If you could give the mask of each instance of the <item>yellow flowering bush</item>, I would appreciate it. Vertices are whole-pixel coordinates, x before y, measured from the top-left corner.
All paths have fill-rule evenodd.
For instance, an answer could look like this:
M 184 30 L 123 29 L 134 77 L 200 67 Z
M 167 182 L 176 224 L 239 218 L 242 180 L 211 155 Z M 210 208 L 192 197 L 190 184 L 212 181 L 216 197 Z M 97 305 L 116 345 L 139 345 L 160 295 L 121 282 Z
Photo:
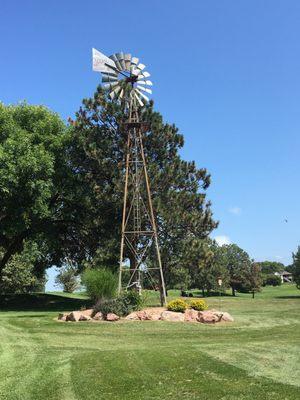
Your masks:
M 190 305 L 191 308 L 198 311 L 202 311 L 207 309 L 208 307 L 205 301 L 206 300 L 198 299 L 193 299 L 195 300 L 191 300 Z
M 188 306 L 188 305 L 184 300 L 180 299 L 170 301 L 167 305 L 167 309 L 170 311 L 179 312 L 184 312 Z

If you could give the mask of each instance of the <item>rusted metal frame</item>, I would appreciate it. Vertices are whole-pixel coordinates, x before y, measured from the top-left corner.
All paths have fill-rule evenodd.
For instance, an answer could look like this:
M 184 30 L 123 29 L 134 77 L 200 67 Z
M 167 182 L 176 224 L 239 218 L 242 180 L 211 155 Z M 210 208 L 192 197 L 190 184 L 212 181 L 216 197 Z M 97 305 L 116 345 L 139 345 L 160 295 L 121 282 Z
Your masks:
M 148 200 L 150 211 L 152 227 L 154 231 L 154 237 L 157 255 L 159 265 L 161 282 L 162 288 L 163 302 L 165 306 L 167 302 L 166 297 L 166 292 L 164 279 L 161 259 L 159 246 L 157 232 L 156 224 L 154 216 L 150 187 L 148 175 L 146 166 L 146 162 L 143 145 L 141 132 L 139 129 L 140 145 L 141 153 L 143 161 L 143 165 L 145 178 L 148 197 Z
M 122 267 L 124 252 L 125 223 L 126 213 L 127 202 L 128 188 L 128 174 L 129 170 L 130 142 L 130 135 L 128 135 L 127 142 L 126 166 L 125 181 L 124 195 L 123 202 L 123 206 L 122 225 L 121 238 L 120 259 L 119 279 L 118 284 L 118 293 L 120 293 L 122 289 Z
M 136 261 L 138 261 L 138 262 L 133 270 L 133 272 L 130 278 L 129 282 L 127 286 L 130 286 L 132 280 L 135 274 L 138 270 L 139 266 L 142 264 L 143 260 L 144 257 L 149 246 L 150 242 L 151 241 L 149 241 L 144 250 L 142 254 L 140 255 L 142 256 L 138 255 L 140 259 Z M 127 241 L 129 240 L 126 237 Z

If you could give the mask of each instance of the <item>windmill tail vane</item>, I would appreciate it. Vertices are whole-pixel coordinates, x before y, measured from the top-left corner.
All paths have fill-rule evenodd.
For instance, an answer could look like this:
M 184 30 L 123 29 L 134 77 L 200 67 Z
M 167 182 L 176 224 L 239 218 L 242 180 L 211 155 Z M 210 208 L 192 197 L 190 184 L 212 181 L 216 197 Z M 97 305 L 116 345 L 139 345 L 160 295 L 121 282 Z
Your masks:
M 149 100 L 148 94 L 152 94 L 152 82 L 147 79 L 151 76 L 145 69 L 145 65 L 141 63 L 137 57 L 133 57 L 128 53 L 118 52 L 109 57 L 93 48 L 93 70 L 102 74 L 102 86 L 108 93 L 110 99 L 125 105 L 124 111 L 128 109 L 128 118 L 123 127 L 127 136 L 127 143 L 125 161 L 125 175 L 120 247 L 119 283 L 118 290 L 134 288 L 140 292 L 146 276 L 151 283 L 157 282 L 160 290 L 160 298 L 162 306 L 166 304 L 166 292 L 155 217 L 154 213 L 146 160 L 143 144 L 143 133 L 145 125 L 140 119 L 140 112 Z M 155 261 L 152 260 L 155 253 Z

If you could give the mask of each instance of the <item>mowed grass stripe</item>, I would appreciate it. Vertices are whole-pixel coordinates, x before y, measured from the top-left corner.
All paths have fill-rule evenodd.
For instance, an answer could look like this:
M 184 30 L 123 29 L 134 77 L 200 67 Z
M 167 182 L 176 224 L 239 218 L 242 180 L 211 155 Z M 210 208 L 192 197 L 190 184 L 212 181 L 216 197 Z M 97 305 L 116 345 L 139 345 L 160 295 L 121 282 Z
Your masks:
M 37 312 L 33 310 L 30 300 L 22 308 L 14 298 L 12 304 L 2 302 L 2 309 L 7 311 L 0 312 L 0 400 L 42 400 L 139 399 L 191 399 L 228 400 L 253 399 L 300 400 L 299 373 L 300 316 L 299 311 L 300 302 L 299 291 L 293 286 L 284 286 L 280 288 L 267 288 L 254 300 L 248 295 L 242 295 L 237 298 L 208 298 L 209 306 L 217 308 L 221 304 L 222 309 L 229 311 L 235 318 L 235 323 L 213 326 L 160 322 L 82 323 L 56 323 L 55 297 L 59 300 L 56 308 L 70 310 L 69 300 L 77 305 L 86 298 L 77 299 L 53 295 L 48 299 L 46 294 L 35 299 L 35 304 L 40 301 Z M 178 297 L 178 292 L 171 292 L 170 297 Z M 47 304 L 50 305 L 51 312 L 47 312 Z

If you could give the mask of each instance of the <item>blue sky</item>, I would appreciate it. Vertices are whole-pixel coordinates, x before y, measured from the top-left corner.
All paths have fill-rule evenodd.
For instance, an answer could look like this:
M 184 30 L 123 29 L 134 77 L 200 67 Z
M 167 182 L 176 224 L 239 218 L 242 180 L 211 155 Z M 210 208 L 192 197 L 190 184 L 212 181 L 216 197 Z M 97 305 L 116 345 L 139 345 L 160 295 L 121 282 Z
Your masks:
M 220 220 L 219 228 L 212 235 L 237 243 L 257 260 L 270 259 L 290 263 L 292 253 L 300 243 L 299 230 L 300 223 L 299 206 L 300 188 L 299 184 L 300 106 L 300 2 L 295 0 L 203 1 L 157 0 L 121 2 L 95 1 L 1 1 L 0 101 L 13 104 L 24 99 L 31 103 L 45 104 L 66 118 L 74 115 L 83 97 L 91 96 L 100 80 L 100 75 L 91 71 L 91 48 L 95 47 L 108 55 L 120 51 L 129 52 L 137 56 L 146 64 L 153 83 L 155 106 L 169 122 L 175 123 L 184 135 L 186 142 L 182 154 L 184 158 L 196 160 L 198 166 L 207 168 L 212 176 L 212 184 L 208 192 L 216 219 Z

